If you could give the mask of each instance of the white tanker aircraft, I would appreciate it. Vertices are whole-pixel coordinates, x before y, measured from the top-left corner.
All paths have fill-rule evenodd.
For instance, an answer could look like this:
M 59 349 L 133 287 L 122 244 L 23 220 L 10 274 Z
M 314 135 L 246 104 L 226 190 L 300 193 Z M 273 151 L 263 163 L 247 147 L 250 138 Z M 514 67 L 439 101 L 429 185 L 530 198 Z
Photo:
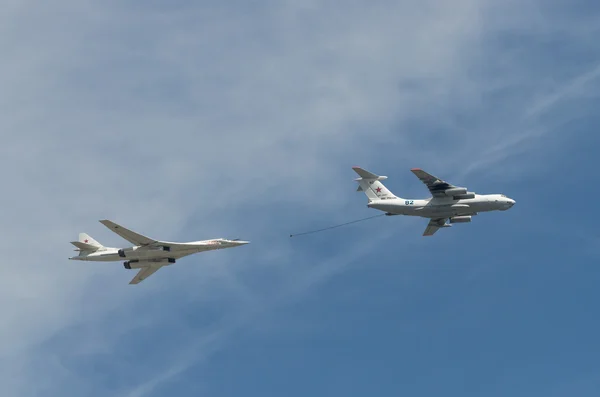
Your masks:
M 423 236 L 430 236 L 436 233 L 440 228 L 453 226 L 451 224 L 470 222 L 472 217 L 480 212 L 486 212 L 499 210 L 504 211 L 510 209 L 516 201 L 501 194 L 482 195 L 467 191 L 465 187 L 458 187 L 444 181 L 418 168 L 410 169 L 426 186 L 432 194 L 431 198 L 414 200 L 397 197 L 380 182 L 388 177 L 374 174 L 359 167 L 352 168 L 360 177 L 355 179 L 359 184 L 358 191 L 364 191 L 369 200 L 367 207 L 385 211 L 387 215 L 401 215 L 418 216 L 430 219 Z
M 162 267 L 174 264 L 176 260 L 195 253 L 240 246 L 250 243 L 248 241 L 230 240 L 221 238 L 209 240 L 181 243 L 156 240 L 139 234 L 108 220 L 100 220 L 101 223 L 120 236 L 135 246 L 127 248 L 115 248 L 105 247 L 85 233 L 79 233 L 79 241 L 70 243 L 78 247 L 79 255 L 69 258 L 73 260 L 106 262 L 125 260 L 124 265 L 125 269 L 140 269 L 136 275 L 129 284 L 137 284 L 153 274 Z

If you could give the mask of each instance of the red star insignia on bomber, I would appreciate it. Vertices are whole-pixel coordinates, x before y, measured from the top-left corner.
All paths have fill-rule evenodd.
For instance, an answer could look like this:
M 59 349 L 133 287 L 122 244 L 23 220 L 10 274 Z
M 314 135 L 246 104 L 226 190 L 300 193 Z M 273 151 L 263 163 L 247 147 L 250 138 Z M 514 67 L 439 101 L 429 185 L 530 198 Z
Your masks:
M 377 187 L 376 190 L 377 193 L 380 193 L 381 191 L 381 187 Z
M 85 238 L 84 243 L 88 243 L 88 239 L 86 239 Z

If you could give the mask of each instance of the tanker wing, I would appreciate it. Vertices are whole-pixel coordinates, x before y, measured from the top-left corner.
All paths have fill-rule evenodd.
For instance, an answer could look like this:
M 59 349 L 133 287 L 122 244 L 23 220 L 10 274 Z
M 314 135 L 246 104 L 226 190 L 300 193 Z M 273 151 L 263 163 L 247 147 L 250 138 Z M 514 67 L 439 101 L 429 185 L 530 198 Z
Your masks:
M 463 187 L 458 187 L 439 178 L 426 172 L 419 168 L 410 169 L 426 186 L 433 197 L 443 197 L 454 196 L 457 198 L 473 198 L 474 194 L 471 192 L 467 192 L 467 189 Z

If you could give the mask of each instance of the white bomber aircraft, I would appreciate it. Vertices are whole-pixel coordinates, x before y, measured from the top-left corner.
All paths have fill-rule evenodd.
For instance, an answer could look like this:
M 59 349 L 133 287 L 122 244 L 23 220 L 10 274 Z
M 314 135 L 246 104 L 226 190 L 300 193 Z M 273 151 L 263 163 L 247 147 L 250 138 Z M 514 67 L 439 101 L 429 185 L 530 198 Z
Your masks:
M 101 223 L 120 236 L 135 246 L 127 248 L 113 248 L 105 247 L 85 233 L 79 233 L 79 241 L 70 243 L 78 247 L 79 255 L 68 259 L 74 260 L 107 262 L 125 260 L 124 265 L 125 269 L 141 269 L 129 284 L 137 284 L 153 274 L 162 267 L 174 264 L 176 260 L 195 253 L 240 246 L 250 243 L 248 241 L 217 239 L 182 243 L 161 241 L 144 236 L 123 227 L 109 220 L 100 220 Z
M 410 169 L 426 186 L 432 194 L 431 198 L 418 200 L 406 199 L 397 197 L 380 182 L 388 177 L 374 174 L 359 167 L 352 168 L 360 177 L 355 180 L 360 184 L 358 191 L 364 191 L 369 200 L 368 207 L 387 212 L 386 215 L 405 215 L 431 218 L 423 236 L 430 236 L 436 233 L 441 227 L 450 227 L 454 223 L 460 223 L 471 222 L 471 217 L 480 212 L 486 212 L 498 210 L 502 211 L 510 209 L 516 202 L 502 194 L 479 195 L 464 188 L 455 186 L 440 179 L 418 168 Z

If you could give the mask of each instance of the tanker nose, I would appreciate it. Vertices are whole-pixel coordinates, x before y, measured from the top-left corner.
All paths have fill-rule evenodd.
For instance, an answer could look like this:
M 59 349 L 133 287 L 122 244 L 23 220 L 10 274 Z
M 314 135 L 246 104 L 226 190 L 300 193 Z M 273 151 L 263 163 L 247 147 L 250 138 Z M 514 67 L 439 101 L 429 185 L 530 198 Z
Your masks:
M 505 207 L 505 209 L 509 209 L 513 207 L 513 206 L 516 202 L 515 200 L 511 199 L 507 199 L 507 200 L 504 205 Z

